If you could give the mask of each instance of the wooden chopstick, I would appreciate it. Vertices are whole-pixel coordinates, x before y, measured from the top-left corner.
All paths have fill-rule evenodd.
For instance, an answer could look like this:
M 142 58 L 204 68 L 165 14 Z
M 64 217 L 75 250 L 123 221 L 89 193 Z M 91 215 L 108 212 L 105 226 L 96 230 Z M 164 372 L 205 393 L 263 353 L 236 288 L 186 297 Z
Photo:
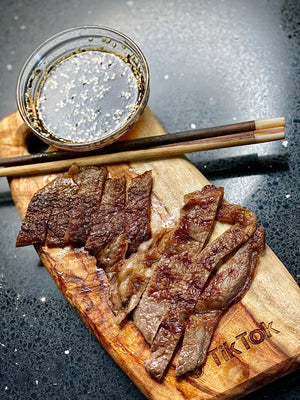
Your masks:
M 146 149 L 151 147 L 190 141 L 195 140 L 235 134 L 263 129 L 285 126 L 285 118 L 272 118 L 274 119 L 255 120 L 220 126 L 170 134 L 136 139 L 135 140 L 121 141 L 112 144 L 104 148 L 86 153 L 79 153 L 61 150 L 49 152 L 38 153 L 15 157 L 4 158 L 0 158 L 0 166 L 7 167 L 21 165 L 25 165 L 37 163 L 54 161 L 93 155 L 114 153 L 135 150 Z
M 58 172 L 66 170 L 74 163 L 80 166 L 97 165 L 112 164 L 124 162 L 142 161 L 142 160 L 176 156 L 187 153 L 230 147 L 253 144 L 283 139 L 285 137 L 284 132 L 284 125 L 271 128 L 267 128 L 207 138 L 174 143 L 149 148 L 141 150 L 135 150 L 123 151 L 109 154 L 91 155 L 83 157 L 42 163 L 40 164 L 33 164 L 18 166 L 0 168 L 0 177 L 6 176 L 9 177 Z

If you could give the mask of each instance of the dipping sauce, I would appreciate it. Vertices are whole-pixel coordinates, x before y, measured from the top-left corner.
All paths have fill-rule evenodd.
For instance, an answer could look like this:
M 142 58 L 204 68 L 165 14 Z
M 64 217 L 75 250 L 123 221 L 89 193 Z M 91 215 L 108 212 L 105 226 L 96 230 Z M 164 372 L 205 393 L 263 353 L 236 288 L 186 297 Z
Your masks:
M 36 99 L 36 108 L 37 118 L 43 130 L 43 135 L 52 136 L 59 140 L 70 142 L 83 143 L 95 141 L 103 138 L 126 123 L 126 122 L 136 109 L 139 93 L 139 82 L 132 65 L 120 56 L 112 52 L 97 50 L 76 51 L 65 57 L 49 70 L 40 84 Z

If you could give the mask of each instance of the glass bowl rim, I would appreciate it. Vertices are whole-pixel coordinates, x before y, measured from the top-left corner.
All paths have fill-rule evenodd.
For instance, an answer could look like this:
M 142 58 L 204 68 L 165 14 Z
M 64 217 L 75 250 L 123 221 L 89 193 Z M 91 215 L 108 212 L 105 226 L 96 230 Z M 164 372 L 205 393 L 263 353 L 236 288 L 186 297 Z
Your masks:
M 27 58 L 22 67 L 19 73 L 16 86 L 16 99 L 18 110 L 23 120 L 31 131 L 39 138 L 48 144 L 61 149 L 73 151 L 83 152 L 91 150 L 95 150 L 106 146 L 114 142 L 130 130 L 135 124 L 141 116 L 148 102 L 150 87 L 150 75 L 148 62 L 142 51 L 135 41 L 125 34 L 113 28 L 101 25 L 82 25 L 63 30 L 52 35 L 40 43 Z M 60 37 L 73 32 L 87 31 L 90 29 L 104 33 L 100 36 L 105 37 L 105 32 L 115 35 L 121 39 L 126 41 L 129 45 L 137 54 L 143 65 L 144 85 L 142 97 L 137 103 L 137 108 L 122 126 L 112 131 L 103 139 L 97 139 L 92 141 L 82 142 L 62 142 L 51 137 L 47 137 L 35 129 L 28 117 L 25 106 L 23 105 L 28 81 L 35 68 L 37 68 L 40 61 L 35 57 L 40 51 Z M 27 68 L 34 58 L 38 60 L 32 69 L 25 74 Z M 25 79 L 24 90 L 21 90 L 21 85 Z M 75 36 L 70 40 L 77 40 Z M 51 46 L 47 51 L 51 51 Z

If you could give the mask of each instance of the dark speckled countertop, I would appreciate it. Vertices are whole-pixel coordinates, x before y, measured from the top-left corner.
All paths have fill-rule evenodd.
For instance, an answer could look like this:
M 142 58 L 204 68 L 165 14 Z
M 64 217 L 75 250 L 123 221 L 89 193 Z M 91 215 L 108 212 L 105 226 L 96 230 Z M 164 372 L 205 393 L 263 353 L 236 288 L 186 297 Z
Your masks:
M 0 25 L 1 29 L 0 42 L 0 119 L 16 110 L 15 89 L 18 72 L 28 56 L 39 43 L 56 32 L 78 25 L 105 25 L 123 31 L 140 45 L 150 65 L 151 81 L 150 107 L 167 131 L 172 132 L 248 120 L 284 116 L 287 121 L 285 141 L 194 154 L 189 157 L 213 184 L 224 186 L 227 200 L 244 205 L 257 213 L 259 222 L 266 230 L 268 243 L 299 284 L 299 177 L 300 83 L 299 69 L 300 61 L 300 6 L 297 0 L 214 1 L 108 0 L 1 0 Z M 15 249 L 15 239 L 21 222 L 12 200 L 6 178 L 0 178 L 0 399 L 44 399 L 111 399 L 136 400 L 145 398 L 129 379 L 106 353 L 86 328 L 56 287 L 32 247 Z M 294 372 L 249 395 L 244 399 L 300 400 L 299 374 Z

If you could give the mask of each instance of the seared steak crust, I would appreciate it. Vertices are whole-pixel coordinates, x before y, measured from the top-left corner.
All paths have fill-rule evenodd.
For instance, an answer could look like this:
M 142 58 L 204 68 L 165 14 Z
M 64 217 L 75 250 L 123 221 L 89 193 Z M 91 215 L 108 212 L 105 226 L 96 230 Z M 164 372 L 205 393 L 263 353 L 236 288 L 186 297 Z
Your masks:
M 92 254 L 96 254 L 103 246 L 124 232 L 124 227 L 123 223 L 124 219 L 124 210 L 126 195 L 126 182 L 125 178 L 117 179 L 112 179 L 110 178 L 106 181 L 100 206 L 97 212 L 92 215 L 91 224 L 91 231 L 85 246 Z
M 65 233 L 64 242 L 67 244 L 71 243 L 81 245 L 85 244 L 90 231 L 91 216 L 98 210 L 101 199 L 103 189 L 107 175 L 107 169 L 103 167 L 102 168 L 92 167 L 87 167 L 85 168 L 81 168 L 76 181 L 79 187 L 76 198 L 71 210 L 68 226 Z
M 168 288 L 169 304 L 168 313 L 162 317 L 159 329 L 152 346 L 152 352 L 149 360 L 145 361 L 145 366 L 150 375 L 160 381 L 171 359 L 179 341 L 185 329 L 187 321 L 193 311 L 199 297 L 211 274 L 227 256 L 235 250 L 248 239 L 247 233 L 252 232 L 256 227 L 256 217 L 253 221 L 252 214 L 249 210 L 239 206 L 231 205 L 226 210 L 225 217 L 220 217 L 237 223 L 234 226 L 229 228 L 201 251 L 197 254 L 192 263 L 187 266 L 185 274 L 180 273 L 180 285 Z M 245 218 L 245 215 L 252 217 Z M 148 324 L 148 328 L 152 325 Z
M 78 168 L 73 166 L 69 170 L 69 171 L 59 176 L 44 187 L 35 193 L 28 206 L 28 208 L 16 241 L 16 246 L 18 247 L 30 245 L 43 245 L 46 239 L 48 224 L 51 214 L 58 215 L 58 211 L 56 207 L 57 204 L 63 202 L 63 197 L 62 193 L 68 197 L 66 198 L 73 198 L 78 188 L 77 184 L 73 181 L 78 172 Z M 56 209 L 52 210 L 54 206 Z
M 174 352 L 185 328 L 186 322 L 191 314 L 204 287 L 211 273 L 217 266 L 222 261 L 236 248 L 248 239 L 240 227 L 235 226 L 230 228 L 212 242 L 209 246 L 205 247 L 194 261 L 189 267 L 185 274 L 180 273 L 180 284 L 167 289 L 170 301 L 170 306 L 167 315 L 163 316 L 159 330 L 153 343 L 151 357 L 145 364 L 147 371 L 156 379 L 160 380 L 172 358 Z
M 183 343 L 175 373 L 175 376 L 179 376 L 196 369 L 202 366 L 206 358 L 211 339 L 221 317 L 229 308 L 234 303 L 241 299 L 241 298 L 251 283 L 258 260 L 259 253 L 263 251 L 265 247 L 265 234 L 263 228 L 258 228 L 251 238 L 236 252 L 228 262 L 223 265 L 217 273 L 213 276 L 198 300 L 193 314 L 188 321 L 184 336 Z
M 113 307 L 113 311 L 116 316 L 116 321 L 120 324 L 123 320 L 137 305 L 146 287 L 154 269 L 153 264 L 158 261 L 161 256 L 161 248 L 163 245 L 165 238 L 168 234 L 168 230 L 163 230 L 154 235 L 154 237 L 143 245 L 145 248 L 136 253 L 131 254 L 129 258 L 115 265 L 115 270 L 117 273 L 111 283 L 111 296 Z
M 151 237 L 150 217 L 151 209 L 151 197 L 150 199 L 152 188 L 152 175 L 151 171 L 147 171 L 143 174 L 139 175 L 132 179 L 132 181 L 128 188 L 126 205 L 125 210 L 125 220 L 124 225 L 127 238 L 129 242 L 128 250 L 128 254 L 136 252 L 140 244 L 150 239 Z
M 134 313 L 134 322 L 141 331 L 148 343 L 151 344 L 160 325 L 170 307 L 172 295 L 175 291 L 180 291 L 183 276 L 197 253 L 201 251 L 212 227 L 219 206 L 223 198 L 223 188 L 218 188 L 212 186 L 206 186 L 200 191 L 195 192 L 185 196 L 185 203 L 182 209 L 178 225 L 167 236 L 161 251 L 161 258 L 155 267 L 155 270 L 140 302 Z
M 175 375 L 179 376 L 203 367 L 211 340 L 220 319 L 232 304 L 240 300 L 252 281 L 259 254 L 264 248 L 265 235 L 262 228 L 256 229 L 256 215 L 244 207 L 231 204 L 222 204 L 224 189 L 210 185 L 186 195 L 177 225 L 171 229 L 164 229 L 151 236 L 150 222 L 152 179 L 151 170 L 135 177 L 127 187 L 125 177 L 118 179 L 107 178 L 107 168 L 88 167 L 79 169 L 75 164 L 67 173 L 61 175 L 34 195 L 29 206 L 15 245 L 22 246 L 31 244 L 52 246 L 83 245 L 96 259 L 99 270 L 106 273 L 110 287 L 110 300 L 117 323 L 121 323 L 132 310 L 135 323 L 151 347 L 151 356 L 145 363 L 146 370 L 154 379 L 161 380 L 184 334 L 183 340 Z M 215 220 L 234 224 L 212 242 L 208 240 Z

